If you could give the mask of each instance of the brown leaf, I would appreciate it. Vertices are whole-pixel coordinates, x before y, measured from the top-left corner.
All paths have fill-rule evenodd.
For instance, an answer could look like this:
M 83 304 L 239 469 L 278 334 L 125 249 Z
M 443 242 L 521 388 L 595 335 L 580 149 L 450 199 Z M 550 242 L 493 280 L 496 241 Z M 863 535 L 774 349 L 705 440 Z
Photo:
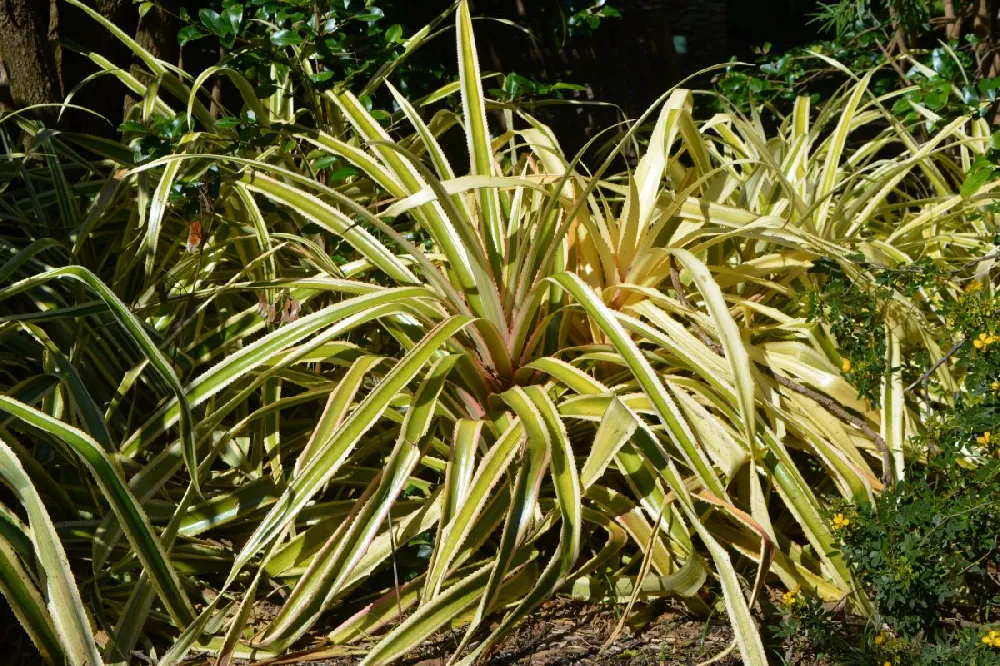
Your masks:
M 197 251 L 201 244 L 202 240 L 201 222 L 195 221 L 190 224 L 188 238 L 186 244 L 186 248 L 189 253 L 193 253 Z

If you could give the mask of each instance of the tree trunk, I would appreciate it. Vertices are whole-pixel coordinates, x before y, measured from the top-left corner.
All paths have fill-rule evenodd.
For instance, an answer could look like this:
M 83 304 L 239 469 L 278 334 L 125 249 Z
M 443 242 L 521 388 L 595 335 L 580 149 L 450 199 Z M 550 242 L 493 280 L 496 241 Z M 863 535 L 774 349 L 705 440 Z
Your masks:
M 945 32 L 947 41 L 959 39 L 961 35 L 961 23 L 956 14 L 954 0 L 944 0 L 943 7 L 943 11 L 945 22 Z
M 2 60 L 0 60 L 0 112 L 5 112 L 13 109 L 13 101 L 10 94 L 9 80 L 7 76 L 5 67 L 3 65 Z
M 180 26 L 177 16 L 179 12 L 179 0 L 159 0 L 139 21 L 135 39 L 139 44 L 157 58 L 176 65 L 178 60 L 179 49 L 176 37 Z
M 48 2 L 41 0 L 0 0 L 0 57 L 7 76 L 10 95 L 13 104 L 20 107 L 42 104 L 53 104 L 61 101 L 58 71 L 53 52 L 48 40 L 50 15 Z M 55 107 L 37 109 L 33 114 L 47 122 L 52 122 L 59 112 Z
M 980 0 L 977 4 L 972 27 L 974 33 L 979 39 L 976 49 L 976 55 L 979 66 L 979 76 L 983 78 L 992 78 L 998 75 L 1000 63 L 996 49 L 997 43 L 996 38 L 997 4 L 996 0 Z

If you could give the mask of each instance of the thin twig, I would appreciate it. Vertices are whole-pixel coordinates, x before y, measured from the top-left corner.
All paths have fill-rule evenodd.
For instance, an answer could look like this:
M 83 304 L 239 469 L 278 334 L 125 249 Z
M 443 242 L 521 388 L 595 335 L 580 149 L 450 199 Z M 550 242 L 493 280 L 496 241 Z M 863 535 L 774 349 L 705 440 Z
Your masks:
M 403 611 L 401 603 L 400 587 L 396 555 L 396 541 L 390 512 L 387 516 L 389 531 L 391 551 L 391 556 L 394 581 L 394 585 L 399 621 L 402 622 L 403 618 Z
M 883 465 L 882 482 L 887 486 L 892 484 L 892 457 L 883 437 L 873 430 L 863 418 L 853 414 L 833 399 L 826 395 L 773 372 L 768 369 L 764 369 L 777 383 L 817 402 L 840 419 L 856 427 L 872 440 L 882 459 Z
M 156 664 L 153 660 L 142 652 L 137 650 L 132 650 L 131 655 L 136 658 L 145 663 L 150 664 Z
M 688 309 L 693 309 L 687 299 L 680 281 L 679 273 L 675 259 L 672 255 L 669 260 L 670 275 L 673 288 L 675 290 L 678 302 L 684 307 Z M 696 324 L 693 331 L 696 336 L 707 346 L 720 356 L 724 356 L 724 352 L 722 346 L 714 341 L 709 335 Z
M 889 52 L 879 40 L 876 40 L 876 44 L 882 52 L 886 60 L 899 76 L 904 86 L 908 84 L 908 81 L 905 73 L 898 63 L 896 58 L 893 58 Z
M 969 340 L 965 337 L 957 343 L 940 359 L 935 363 L 919 378 L 905 388 L 903 392 L 909 392 L 917 386 L 926 383 L 932 374 L 952 356 Z
M 870 438 L 879 452 L 883 463 L 882 478 L 883 483 L 888 486 L 892 483 L 892 456 L 883 437 L 870 427 L 864 419 L 852 413 L 832 398 L 763 367 L 759 366 L 761 370 L 774 379 L 777 383 L 818 403 L 843 421 L 857 428 Z M 679 303 L 686 308 L 691 308 L 684 293 L 675 261 L 670 257 L 670 274 L 672 283 Z M 695 325 L 694 332 L 704 343 L 719 355 L 724 355 L 722 347 L 708 336 L 708 334 Z
M 661 505 L 656 520 L 653 524 L 653 530 L 657 532 L 650 535 L 649 547 L 644 554 L 633 588 L 626 606 L 619 620 L 611 634 L 604 642 L 600 649 L 602 653 L 615 642 L 622 632 L 634 605 L 641 593 L 642 582 L 648 574 L 653 558 L 653 553 L 655 549 L 657 535 L 668 502 L 663 501 Z M 613 586 L 610 592 L 614 592 Z
M 1000 258 L 1000 250 L 998 250 L 979 258 L 966 262 L 962 267 L 970 267 L 982 262 L 991 260 L 996 258 Z

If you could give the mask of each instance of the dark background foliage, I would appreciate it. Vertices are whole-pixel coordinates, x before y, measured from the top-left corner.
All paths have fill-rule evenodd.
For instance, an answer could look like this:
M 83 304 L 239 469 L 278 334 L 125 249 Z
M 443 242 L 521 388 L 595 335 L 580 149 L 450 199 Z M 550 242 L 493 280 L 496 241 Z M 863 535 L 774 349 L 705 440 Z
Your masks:
M 571 96 L 580 101 L 601 102 L 608 106 L 564 106 L 548 114 L 555 122 L 588 132 L 625 117 L 635 117 L 662 92 L 692 73 L 734 57 L 743 60 L 754 57 L 754 47 L 770 41 L 776 50 L 801 46 L 817 36 L 815 26 L 807 21 L 818 5 L 812 0 L 691 0 L 667 2 L 652 0 L 479 0 L 474 3 L 483 66 L 486 70 L 526 75 L 544 87 L 563 82 L 583 86 Z M 328 65 L 329 81 L 354 86 L 400 54 L 402 41 L 453 4 L 449 1 L 354 0 L 347 2 L 292 0 L 152 0 L 88 0 L 91 5 L 158 57 L 195 75 L 263 33 L 264 26 L 251 21 L 268 19 L 284 25 L 277 41 L 302 39 L 294 25 L 296 14 L 330 16 L 319 25 L 334 42 L 318 54 Z M 131 65 L 126 48 L 110 38 L 76 8 L 61 0 L 2 0 L 0 10 L 0 108 L 59 103 L 98 68 L 79 53 L 96 50 L 122 69 Z M 61 116 L 62 128 L 113 135 L 130 101 L 125 90 L 111 75 L 91 80 L 73 95 L 72 102 L 97 112 L 107 120 L 74 109 Z M 412 90 L 429 89 L 453 75 L 453 47 L 446 36 L 418 56 L 402 83 Z M 35 109 L 36 115 L 55 123 L 59 109 L 52 106 Z M 223 22 L 239 15 L 243 24 L 226 32 Z M 538 90 L 520 85 L 520 96 L 537 96 Z

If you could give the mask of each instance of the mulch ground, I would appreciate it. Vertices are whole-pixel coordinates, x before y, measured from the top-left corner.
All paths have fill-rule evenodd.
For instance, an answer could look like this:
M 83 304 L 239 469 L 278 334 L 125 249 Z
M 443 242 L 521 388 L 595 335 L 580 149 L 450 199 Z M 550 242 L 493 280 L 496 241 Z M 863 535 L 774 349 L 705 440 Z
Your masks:
M 627 627 L 609 644 L 605 645 L 614 632 L 622 607 L 595 604 L 571 599 L 558 598 L 545 604 L 493 649 L 480 663 L 492 666 L 562 666 L 579 665 L 694 666 L 726 652 L 732 642 L 732 632 L 727 622 L 709 622 L 692 618 L 675 609 L 650 607 L 647 625 L 637 630 Z M 462 631 L 443 632 L 399 662 L 399 666 L 444 666 L 462 638 Z M 360 660 L 359 656 L 331 657 L 315 660 L 322 652 L 321 648 L 312 655 L 301 653 L 281 659 L 255 663 L 259 665 L 304 664 L 311 666 L 351 666 Z M 738 666 L 742 661 L 734 651 L 714 662 L 714 666 Z M 249 666 L 254 662 L 243 662 L 238 666 Z
M 727 623 L 706 623 L 669 611 L 660 614 L 639 632 L 626 627 L 619 636 L 605 647 L 618 622 L 619 607 L 597 606 L 576 600 L 556 599 L 546 605 L 497 646 L 483 663 L 499 666 L 550 666 L 602 664 L 625 664 L 665 666 L 695 665 L 725 651 L 732 641 L 732 632 Z M 446 636 L 423 648 L 424 653 L 400 666 L 442 666 L 455 647 L 455 638 Z M 715 662 L 721 666 L 740 664 L 738 657 L 732 657 Z
M 735 650 L 725 655 L 732 642 L 732 632 L 725 618 L 709 621 L 693 618 L 681 609 L 660 603 L 649 606 L 638 615 L 644 618 L 640 627 L 627 627 L 611 641 L 622 607 L 596 604 L 568 598 L 558 598 L 545 604 L 495 647 L 480 663 L 492 666 L 696 666 L 714 658 L 713 666 L 739 666 L 742 662 Z M 275 666 L 297 664 L 308 666 L 355 666 L 365 654 L 362 646 L 318 648 L 264 661 L 235 661 L 232 666 Z M 0 596 L 0 643 L 4 646 L 0 664 L 42 664 L 37 654 Z M 399 662 L 395 666 L 444 666 L 457 647 L 463 632 L 457 630 L 442 632 Z M 800 655 L 790 662 L 804 666 L 824 666 L 829 662 Z M 212 658 L 191 660 L 185 663 L 198 666 L 215 663 Z M 148 663 L 148 658 L 134 663 Z

